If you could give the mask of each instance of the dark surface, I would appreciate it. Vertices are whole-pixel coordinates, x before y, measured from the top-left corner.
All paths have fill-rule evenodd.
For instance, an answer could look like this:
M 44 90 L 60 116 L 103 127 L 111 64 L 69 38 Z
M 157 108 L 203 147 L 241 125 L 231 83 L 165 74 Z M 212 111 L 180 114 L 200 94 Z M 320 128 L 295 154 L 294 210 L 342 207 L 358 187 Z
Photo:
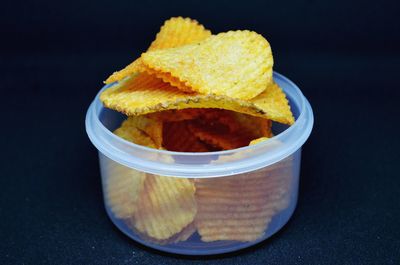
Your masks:
M 94 1 L 52 5 L 48 2 L 5 5 L 0 12 L 0 31 L 2 38 L 0 45 L 1 101 L 2 119 L 0 197 L 0 264 L 182 264 L 187 262 L 200 263 L 200 258 L 187 258 L 162 254 L 136 244 L 117 230 L 106 215 L 103 205 L 96 149 L 89 142 L 83 127 L 86 109 L 107 75 L 126 64 L 146 48 L 164 19 L 176 15 L 190 16 L 199 20 L 214 32 L 237 28 L 252 29 L 264 34 L 271 42 L 275 57 L 275 69 L 297 83 L 311 103 L 315 116 L 315 125 L 312 135 L 304 147 L 299 202 L 291 221 L 274 237 L 255 247 L 234 254 L 208 258 L 204 263 L 229 264 L 400 264 L 399 154 L 400 146 L 398 130 L 399 114 L 400 28 L 398 18 L 399 6 L 396 1 L 346 2 L 330 4 L 309 0 L 283 3 L 246 2 L 240 5 L 224 1 L 214 4 L 197 1 L 163 4 L 152 1 L 142 4 L 129 1 L 115 3 Z

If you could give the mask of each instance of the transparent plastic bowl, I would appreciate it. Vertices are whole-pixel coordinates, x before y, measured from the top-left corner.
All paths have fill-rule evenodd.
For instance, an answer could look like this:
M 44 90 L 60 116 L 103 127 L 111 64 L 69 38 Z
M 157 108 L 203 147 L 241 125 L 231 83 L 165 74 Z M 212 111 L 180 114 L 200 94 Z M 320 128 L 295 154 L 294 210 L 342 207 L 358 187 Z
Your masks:
M 99 157 L 105 205 L 108 214 L 112 221 L 121 231 L 134 240 L 149 247 L 171 253 L 190 255 L 208 255 L 230 252 L 251 246 L 270 237 L 286 224 L 296 207 L 302 146 L 309 136 L 313 125 L 313 113 L 310 105 L 296 85 L 280 74 L 274 72 L 274 79 L 282 88 L 288 97 L 296 122 L 290 127 L 275 123 L 272 127 L 275 137 L 255 145 L 227 151 L 196 153 L 187 153 L 158 150 L 137 145 L 122 139 L 112 133 L 121 123 L 124 118 L 122 114 L 103 107 L 99 99 L 100 91 L 88 109 L 86 120 L 86 128 L 89 138 L 99 151 Z

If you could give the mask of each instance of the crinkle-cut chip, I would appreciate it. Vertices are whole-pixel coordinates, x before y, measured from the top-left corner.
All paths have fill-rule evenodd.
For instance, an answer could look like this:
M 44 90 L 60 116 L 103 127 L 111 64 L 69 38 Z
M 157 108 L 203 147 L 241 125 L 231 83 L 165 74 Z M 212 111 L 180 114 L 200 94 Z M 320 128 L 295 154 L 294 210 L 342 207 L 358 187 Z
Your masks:
M 115 72 L 107 78 L 104 82 L 106 84 L 110 84 L 114 82 L 120 81 L 127 77 L 136 73 L 142 70 L 144 66 L 142 63 L 141 58 L 137 59 L 128 65 L 124 68 L 120 70 Z
M 204 28 L 204 26 L 198 23 L 198 21 L 188 18 L 177 17 L 173 17 L 163 23 L 165 24 L 160 28 L 160 32 L 156 35 L 156 39 L 152 42 L 148 50 L 149 51 L 157 50 L 161 49 L 172 48 L 194 43 L 199 42 L 211 36 L 212 35 L 210 31 Z
M 271 169 L 268 167 L 254 172 L 234 176 L 215 178 L 201 178 L 195 180 L 196 192 L 196 198 L 198 210 L 195 220 L 197 229 L 202 241 L 207 242 L 222 240 L 232 240 L 245 242 L 260 239 L 268 228 L 268 226 L 274 216 L 287 207 L 290 201 L 290 197 L 292 181 L 292 172 L 279 170 L 279 172 L 274 172 L 278 169 Z
M 207 144 L 226 150 L 238 148 L 246 146 L 255 138 L 272 135 L 271 130 L 271 122 L 265 119 L 248 115 L 225 110 L 212 109 L 208 109 L 196 120 L 187 122 L 188 127 L 192 134 Z
M 126 120 L 124 122 L 122 126 L 127 128 L 138 129 L 148 135 L 153 141 L 156 146 L 156 148 L 160 148 L 162 145 L 162 133 L 163 123 L 160 121 L 141 115 L 142 116 L 131 116 Z
M 179 80 L 178 78 L 173 76 L 169 73 L 167 73 L 159 72 L 149 68 L 146 66 L 142 64 L 142 67 L 137 70 L 141 72 L 145 72 L 148 74 L 153 75 L 158 78 L 163 80 L 165 82 L 170 84 L 174 87 L 180 88 L 178 89 L 185 92 L 195 92 L 192 88 L 188 86 L 184 83 Z
M 140 232 L 148 236 L 157 240 L 165 240 L 179 233 L 193 221 L 197 211 L 196 202 L 194 197 L 195 189 L 193 181 L 187 179 L 152 175 L 148 173 L 144 185 L 139 197 L 133 223 L 135 228 Z
M 145 146 L 153 148 L 157 148 L 160 146 L 155 143 L 151 137 L 141 130 L 135 126 L 131 119 L 128 118 L 128 119 L 124 121 L 120 127 L 114 131 L 114 134 L 118 135 L 120 137 L 128 141 L 132 142 L 136 144 Z
M 269 120 L 264 118 L 258 117 L 253 116 L 241 113 L 236 113 L 234 112 L 232 113 L 236 122 L 236 124 L 240 124 L 241 128 L 245 128 L 252 138 L 258 138 L 262 136 L 265 137 L 272 137 L 272 122 Z
M 156 39 L 153 41 L 147 51 L 151 51 L 159 49 L 172 48 L 201 41 L 211 36 L 211 32 L 205 28 L 195 20 L 188 18 L 177 17 L 173 17 L 165 21 L 159 32 L 156 36 Z M 140 58 L 139 58 L 121 70 L 112 74 L 105 82 L 107 84 L 118 81 L 141 70 L 143 66 Z
M 163 132 L 163 147 L 169 151 L 188 152 L 205 152 L 212 151 L 206 144 L 202 142 L 198 139 L 190 132 L 185 123 L 181 121 L 182 122 L 165 122 Z
M 142 189 L 145 178 L 145 173 L 124 166 L 109 159 L 106 159 L 103 167 L 104 169 L 103 175 L 104 183 L 105 199 L 106 203 L 112 212 L 117 218 L 124 219 L 130 218 L 135 212 L 137 208 L 137 200 Z
M 262 137 L 255 139 L 251 141 L 249 145 L 254 145 L 265 141 L 269 139 L 268 137 Z
M 180 82 L 201 94 L 211 94 L 227 96 L 232 98 L 247 99 L 253 98 L 262 92 L 272 81 L 272 73 L 273 59 L 271 49 L 267 40 L 257 33 L 250 31 L 231 31 L 214 35 L 200 42 L 175 48 L 150 51 L 143 53 L 141 57 L 143 64 L 149 68 L 161 73 L 169 73 L 173 77 L 178 78 Z
M 291 111 L 290 106 L 285 94 L 276 82 L 269 86 L 259 95 L 251 100 L 252 104 L 253 104 L 264 112 L 267 113 L 271 120 L 290 125 L 294 123 L 294 117 Z
M 292 124 L 294 119 L 289 106 L 285 95 L 279 86 L 275 84 L 267 88 L 268 93 L 264 92 L 255 98 L 249 101 L 234 99 L 226 96 L 206 95 L 202 95 L 194 93 L 185 93 L 174 87 L 151 75 L 143 73 L 142 74 L 129 78 L 114 85 L 107 89 L 100 95 L 100 99 L 106 107 L 119 111 L 129 116 L 134 115 L 139 115 L 174 109 L 201 108 L 214 108 L 230 110 L 255 116 L 257 116 L 286 124 Z

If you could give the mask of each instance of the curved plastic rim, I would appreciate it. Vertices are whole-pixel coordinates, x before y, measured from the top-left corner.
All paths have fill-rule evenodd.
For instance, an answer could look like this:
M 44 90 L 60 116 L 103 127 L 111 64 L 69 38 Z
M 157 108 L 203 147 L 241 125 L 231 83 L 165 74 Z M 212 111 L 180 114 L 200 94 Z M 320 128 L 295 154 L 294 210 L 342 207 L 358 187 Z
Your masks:
M 286 92 L 290 97 L 295 99 L 300 103 L 298 106 L 300 113 L 294 124 L 281 133 L 271 138 L 279 141 L 279 140 L 295 132 L 298 127 L 304 127 L 301 133 L 291 145 L 286 145 L 273 152 L 267 152 L 261 155 L 251 158 L 235 161 L 235 163 L 219 164 L 209 164 L 211 163 L 180 165 L 156 161 L 148 160 L 131 155 L 122 150 L 119 146 L 126 146 L 130 148 L 135 149 L 139 152 L 147 152 L 156 155 L 188 157 L 195 158 L 220 155 L 227 155 L 259 149 L 265 148 L 271 140 L 254 145 L 225 151 L 194 153 L 190 152 L 177 152 L 153 149 L 132 143 L 117 136 L 107 129 L 99 119 L 99 115 L 104 107 L 99 99 L 101 92 L 110 86 L 108 85 L 104 86 L 99 92 L 91 104 L 87 112 L 85 121 L 86 129 L 89 138 L 98 150 L 111 159 L 128 167 L 154 174 L 179 177 L 192 178 L 200 178 L 225 176 L 248 172 L 270 165 L 279 161 L 292 154 L 301 147 L 308 138 L 312 130 L 314 118 L 311 106 L 298 87 L 291 81 L 279 73 L 274 72 L 274 78 L 286 83 L 295 91 L 291 93 Z M 112 144 L 109 139 L 119 144 L 118 145 Z

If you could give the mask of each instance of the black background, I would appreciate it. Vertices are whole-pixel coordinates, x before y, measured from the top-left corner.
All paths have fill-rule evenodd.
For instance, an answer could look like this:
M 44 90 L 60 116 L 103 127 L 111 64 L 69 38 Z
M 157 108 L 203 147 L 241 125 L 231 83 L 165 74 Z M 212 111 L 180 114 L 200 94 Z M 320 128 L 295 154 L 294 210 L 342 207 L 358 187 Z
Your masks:
M 200 258 L 187 258 L 159 253 L 136 244 L 117 230 L 106 215 L 103 205 L 96 150 L 86 136 L 84 126 L 85 111 L 105 78 L 113 71 L 126 65 L 146 49 L 164 20 L 172 16 L 189 16 L 198 20 L 215 33 L 232 29 L 251 29 L 263 34 L 271 43 L 275 60 L 275 69 L 297 83 L 311 103 L 315 116 L 314 130 L 303 150 L 299 204 L 291 220 L 275 237 L 255 247 L 233 254 L 208 258 L 205 263 L 228 264 L 400 264 L 400 212 L 399 139 L 398 134 L 399 112 L 400 41 L 399 4 L 395 1 L 225 1 L 188 1 L 173 2 L 140 1 L 31 1 L 2 3 L 0 10 L 0 87 L 2 122 L 1 138 L 0 219 L 0 264 L 182 264 L 186 262 L 200 263 Z

